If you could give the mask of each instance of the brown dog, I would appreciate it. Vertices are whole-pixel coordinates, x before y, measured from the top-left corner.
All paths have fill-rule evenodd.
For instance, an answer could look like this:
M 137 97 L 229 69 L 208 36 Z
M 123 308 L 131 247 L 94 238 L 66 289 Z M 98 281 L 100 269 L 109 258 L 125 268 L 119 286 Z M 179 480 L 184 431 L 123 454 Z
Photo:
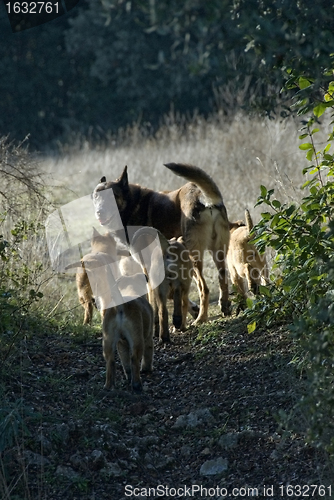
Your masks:
M 117 348 L 126 378 L 131 382 L 132 389 L 137 392 L 142 391 L 142 384 L 140 376 L 140 371 L 151 372 L 153 367 L 153 312 L 151 307 L 145 297 L 139 297 L 135 299 L 104 311 L 102 327 L 103 335 L 103 353 L 106 363 L 106 376 L 105 389 L 115 386 L 115 353 Z
M 76 268 L 77 269 L 76 278 L 76 282 L 79 300 L 84 309 L 84 319 L 83 324 L 91 324 L 94 308 L 96 305 L 90 282 L 86 271 L 85 266 L 90 267 L 96 263 L 95 265 L 100 265 L 98 260 L 96 260 L 96 256 L 102 254 L 104 258 L 105 263 L 111 263 L 116 261 L 117 257 L 116 241 L 110 234 L 104 235 L 100 235 L 94 228 L 91 243 L 91 253 L 84 256 L 82 260 L 66 266 L 65 270 Z
M 115 239 L 110 235 L 99 235 L 95 230 L 92 242 L 92 252 L 84 256 L 80 262 L 67 266 L 67 268 L 76 267 L 81 264 L 83 268 L 83 273 L 77 273 L 77 282 L 79 298 L 85 309 L 85 322 L 90 321 L 93 305 L 97 305 L 101 312 L 102 319 L 103 345 L 103 354 L 106 361 L 106 376 L 105 389 L 115 385 L 115 353 L 117 347 L 122 364 L 124 372 L 134 391 L 140 391 L 142 387 L 140 376 L 140 367 L 144 371 L 152 371 L 153 357 L 153 311 L 146 298 L 139 296 L 144 290 L 146 293 L 146 279 L 143 274 L 129 277 L 116 275 L 118 268 L 115 264 L 117 255 Z
M 77 289 L 79 300 L 84 309 L 84 319 L 83 324 L 91 324 L 92 320 L 94 307 L 96 308 L 96 299 L 92 290 L 90 281 L 87 273 L 87 269 L 96 269 L 100 267 L 102 262 L 106 265 L 108 264 L 112 267 L 113 276 L 115 280 L 119 279 L 124 282 L 126 278 L 122 278 L 123 265 L 122 264 L 123 260 L 130 259 L 127 263 L 128 272 L 132 272 L 132 267 L 136 267 L 132 274 L 136 273 L 140 270 L 136 264 L 130 256 L 129 250 L 118 241 L 115 240 L 114 236 L 109 233 L 101 235 L 93 227 L 93 234 L 91 242 L 91 251 L 82 258 L 81 261 L 70 264 L 65 267 L 65 270 L 73 269 L 77 269 L 76 278 Z M 127 283 L 123 283 L 126 288 Z M 122 283 L 118 285 L 122 287 Z
M 151 226 L 157 229 L 167 238 L 183 236 L 184 242 L 190 253 L 194 268 L 194 276 L 197 283 L 200 299 L 200 308 L 196 323 L 205 322 L 208 316 L 209 291 L 203 275 L 203 256 L 205 250 L 209 250 L 217 268 L 220 291 L 219 303 L 223 314 L 230 314 L 230 303 L 228 299 L 228 284 L 225 269 L 225 259 L 228 248 L 230 234 L 227 215 L 222 196 L 217 186 L 211 177 L 198 167 L 182 164 L 169 163 L 165 165 L 171 171 L 189 182 L 177 190 L 169 192 L 157 192 L 139 185 L 128 184 L 127 166 L 118 180 L 109 183 L 104 176 L 93 192 L 93 198 L 96 218 L 112 231 L 112 221 L 114 207 L 112 198 L 105 195 L 104 191 L 112 188 L 123 226 Z
M 239 221 L 230 225 L 230 230 L 231 234 L 229 250 L 227 256 L 228 267 L 231 279 L 237 290 L 242 296 L 246 297 L 250 296 L 252 291 L 256 295 L 258 293 L 259 285 L 266 285 L 269 280 L 269 273 L 267 264 L 265 254 L 260 254 L 256 248 L 251 242 L 251 238 L 250 233 L 253 227 L 253 222 L 249 212 L 246 208 L 245 213 L 246 225 Z
M 148 279 L 149 291 L 149 299 L 154 311 L 155 332 L 155 336 L 158 337 L 160 342 L 170 342 L 168 319 L 167 298 L 173 299 L 174 303 L 173 320 L 174 327 L 182 331 L 186 331 L 186 320 L 188 309 L 194 318 L 198 315 L 198 310 L 188 297 L 193 274 L 193 268 L 189 253 L 184 244 L 182 238 L 178 239 L 174 238 L 169 241 L 163 236 L 161 232 L 152 228 L 146 227 L 138 230 L 134 235 L 131 244 L 131 253 L 141 264 Z M 165 277 L 157 287 L 151 284 L 150 277 L 154 276 L 158 273 L 155 268 L 158 264 L 153 253 L 149 261 L 149 270 L 141 255 L 141 251 L 150 247 L 153 241 L 158 235 L 162 253 L 163 265 Z

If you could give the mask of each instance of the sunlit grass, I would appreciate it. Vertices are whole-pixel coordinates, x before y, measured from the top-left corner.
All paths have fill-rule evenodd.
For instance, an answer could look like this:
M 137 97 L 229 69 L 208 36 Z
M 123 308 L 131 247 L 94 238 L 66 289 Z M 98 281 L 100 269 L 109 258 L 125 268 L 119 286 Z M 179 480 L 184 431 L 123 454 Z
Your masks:
M 191 163 L 204 169 L 215 179 L 221 191 L 231 220 L 243 218 L 245 208 L 248 207 L 256 220 L 260 215 L 260 210 L 253 208 L 259 194 L 259 186 L 264 183 L 269 189 L 274 188 L 282 200 L 300 198 L 300 187 L 302 180 L 302 170 L 306 163 L 303 152 L 298 149 L 298 124 L 292 120 L 280 121 L 257 117 L 252 118 L 240 113 L 231 120 L 227 121 L 219 114 L 206 121 L 199 117 L 186 125 L 178 125 L 171 120 L 160 128 L 154 137 L 148 136 L 137 127 L 131 129 L 119 140 L 113 137 L 103 145 L 93 146 L 83 139 L 71 148 L 67 146 L 60 157 L 46 159 L 42 164 L 42 168 L 52 174 L 53 182 L 59 186 L 65 186 L 69 190 L 66 195 L 67 201 L 90 193 L 104 174 L 110 181 L 118 177 L 125 165 L 128 165 L 129 182 L 138 183 L 157 190 L 176 189 L 182 185 L 182 181 L 163 167 L 163 163 L 174 162 Z

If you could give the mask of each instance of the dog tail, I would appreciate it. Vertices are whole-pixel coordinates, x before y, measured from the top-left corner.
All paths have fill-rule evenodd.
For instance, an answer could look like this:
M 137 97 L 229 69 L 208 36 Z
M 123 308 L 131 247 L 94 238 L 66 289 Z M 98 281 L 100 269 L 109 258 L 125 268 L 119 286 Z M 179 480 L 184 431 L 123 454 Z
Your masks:
M 248 209 L 245 209 L 245 217 L 247 229 L 249 234 L 254 226 L 250 213 Z
M 67 270 L 77 268 L 83 267 L 83 268 L 85 267 L 83 262 L 81 261 L 79 261 L 68 265 L 63 269 Z
M 182 177 L 188 181 L 195 183 L 199 187 L 202 192 L 204 196 L 206 205 L 218 205 L 223 203 L 223 199 L 219 189 L 215 182 L 213 180 L 208 174 L 198 167 L 187 164 L 183 164 L 169 163 L 164 165 L 175 174 Z
M 123 304 L 119 304 L 117 307 L 117 319 L 119 323 L 122 323 L 124 320 L 124 306 Z

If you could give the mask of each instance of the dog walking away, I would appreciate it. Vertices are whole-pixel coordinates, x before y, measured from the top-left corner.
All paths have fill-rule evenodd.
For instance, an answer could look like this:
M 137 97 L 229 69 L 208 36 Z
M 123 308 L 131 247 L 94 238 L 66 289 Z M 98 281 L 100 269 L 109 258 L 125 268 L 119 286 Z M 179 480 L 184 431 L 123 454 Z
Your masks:
M 168 298 L 173 300 L 174 307 L 173 314 L 173 324 L 175 328 L 185 332 L 186 328 L 186 321 L 188 309 L 195 319 L 198 313 L 198 309 L 195 304 L 189 301 L 189 292 L 193 274 L 192 262 L 188 251 L 183 243 L 182 238 L 174 238 L 168 241 L 159 231 L 150 227 L 143 227 L 136 231 L 131 242 L 131 252 L 133 256 L 142 266 L 144 272 L 148 280 L 149 296 L 149 300 L 153 308 L 154 314 L 155 336 L 159 338 L 160 343 L 170 342 L 167 302 Z M 164 272 L 165 276 L 158 286 L 154 286 L 151 282 L 151 278 L 157 275 L 157 271 L 154 267 L 158 265 L 153 252 L 150 259 L 145 261 L 142 256 L 141 252 L 151 246 L 153 241 L 158 235 L 163 258 Z
M 129 184 L 126 166 L 119 180 L 107 182 L 104 176 L 93 192 L 93 198 L 96 218 L 107 227 L 112 215 L 107 196 L 101 194 L 104 190 L 112 189 L 124 228 L 130 226 L 150 226 L 160 231 L 167 239 L 182 236 L 185 244 L 189 251 L 193 264 L 195 281 L 196 279 L 200 300 L 199 313 L 195 322 L 202 323 L 208 319 L 209 291 L 203 275 L 203 258 L 205 250 L 209 250 L 216 266 L 218 273 L 220 292 L 219 302 L 222 313 L 226 315 L 230 314 L 230 303 L 228 299 L 228 283 L 225 268 L 225 259 L 228 248 L 230 235 L 227 214 L 220 191 L 211 177 L 201 169 L 195 166 L 184 164 L 169 163 L 165 165 L 172 172 L 188 181 L 185 185 L 175 191 L 165 192 L 160 192 L 135 184 Z
M 142 384 L 140 375 L 140 371 L 145 372 L 151 372 L 153 368 L 153 310 L 145 297 L 139 297 L 135 299 L 104 311 L 102 327 L 103 335 L 103 353 L 106 363 L 106 377 L 105 388 L 108 389 L 115 386 L 115 378 L 116 370 L 115 359 L 116 347 L 120 358 L 126 378 L 131 384 L 133 391 L 138 392 L 142 391 Z
M 146 279 L 143 273 L 131 276 L 122 276 L 116 280 L 109 264 L 105 264 L 104 254 L 95 254 L 95 263 L 100 260 L 101 266 L 92 265 L 92 258 L 89 263 L 91 270 L 86 266 L 96 303 L 101 311 L 102 320 L 103 348 L 103 355 L 106 362 L 106 377 L 105 388 L 109 389 L 115 386 L 116 371 L 115 358 L 116 350 L 118 351 L 125 375 L 131 385 L 133 391 L 138 392 L 142 390 L 140 371 L 151 372 L 153 365 L 153 310 L 146 298 Z M 139 295 L 145 293 L 144 297 Z
M 115 354 L 118 349 L 124 372 L 134 391 L 139 392 L 142 387 L 140 372 L 141 366 L 143 371 L 152 371 L 153 359 L 153 309 L 145 298 L 139 294 L 147 292 L 146 279 L 143 273 L 130 276 L 116 276 L 117 266 L 113 266 L 115 259 L 115 246 L 109 243 L 115 240 L 109 235 L 94 235 L 92 242 L 92 248 L 93 252 L 83 257 L 80 263 L 76 263 L 70 266 L 76 267 L 81 264 L 85 274 L 85 282 L 89 285 L 83 290 L 78 288 L 79 298 L 84 300 L 85 314 L 86 319 L 86 311 L 92 302 L 100 309 L 102 318 L 103 346 L 103 353 L 106 363 L 106 379 L 105 388 L 109 388 L 115 385 Z M 83 280 L 77 280 L 77 284 L 81 284 Z M 95 251 L 99 249 L 105 252 Z M 111 253 L 106 253 L 107 249 Z
M 253 227 L 253 222 L 248 210 L 246 208 L 245 213 L 246 224 L 239 221 L 235 223 L 230 224 L 231 229 L 230 244 L 227 256 L 227 262 L 231 280 L 240 294 L 246 298 L 259 292 L 259 285 L 266 285 L 269 281 L 269 272 L 266 260 L 265 254 L 260 254 L 256 248 L 251 242 L 251 238 L 250 233 Z

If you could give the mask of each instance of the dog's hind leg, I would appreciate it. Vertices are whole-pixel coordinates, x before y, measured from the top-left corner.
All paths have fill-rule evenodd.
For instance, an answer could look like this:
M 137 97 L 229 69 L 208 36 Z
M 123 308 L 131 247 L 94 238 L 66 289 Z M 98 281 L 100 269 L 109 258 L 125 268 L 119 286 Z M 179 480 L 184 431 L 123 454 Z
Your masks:
M 218 272 L 219 292 L 219 304 L 222 314 L 227 316 L 231 314 L 231 305 L 229 300 L 228 279 L 226 269 L 226 256 L 228 251 L 230 236 L 229 227 L 226 223 L 225 219 L 221 217 L 218 217 L 215 222 L 213 234 L 214 236 L 209 247 L 213 260 Z
M 167 298 L 167 291 L 162 284 L 156 290 L 156 299 L 158 308 L 159 328 L 159 343 L 165 343 L 170 342 L 170 338 L 168 324 L 168 311 L 166 306 Z
M 144 347 L 143 357 L 142 361 L 141 370 L 144 373 L 148 373 L 152 372 L 153 366 L 153 353 L 154 349 L 153 342 L 153 337 L 151 336 L 152 337 L 146 339 Z
M 143 359 L 142 360 L 141 371 L 145 373 L 149 373 L 152 372 L 153 368 L 153 354 L 154 348 L 153 341 L 153 337 L 151 334 L 146 337 L 144 345 Z
M 173 318 L 173 324 L 176 329 L 180 329 L 181 328 L 183 323 L 182 310 L 182 297 L 181 288 L 179 284 L 174 290 L 174 295 L 173 299 L 174 303 Z
M 141 372 L 152 372 L 153 368 L 153 355 L 154 351 L 153 332 L 153 319 L 151 306 L 147 302 L 146 306 L 146 310 L 147 311 L 143 310 L 143 326 L 144 346 L 142 363 L 141 368 Z
M 104 387 L 105 389 L 109 389 L 115 385 L 115 376 L 116 372 L 115 359 L 115 351 L 112 344 L 111 340 L 104 335 L 103 342 L 103 355 L 105 359 L 106 363 L 106 379 Z
M 89 324 L 91 324 L 92 320 L 94 306 L 92 300 L 82 300 L 82 302 L 80 298 L 80 301 L 82 304 L 84 308 L 84 319 L 83 323 L 84 325 Z
M 246 292 L 244 283 L 244 279 L 240 276 L 234 266 L 230 265 L 229 266 L 229 271 L 232 284 L 235 286 L 236 290 L 240 295 L 245 296 Z
M 84 309 L 84 319 L 83 324 L 91 324 L 93 315 L 94 303 L 93 295 L 91 287 L 89 281 L 87 273 L 82 271 L 76 274 L 76 282 L 79 300 Z
M 131 360 L 130 358 L 131 366 L 131 382 L 132 388 L 134 392 L 140 392 L 142 389 L 142 384 L 140 376 L 140 372 L 141 362 L 143 356 L 144 350 L 143 334 L 142 329 L 142 324 L 137 324 L 138 331 L 137 334 L 138 335 L 137 340 L 133 345 L 131 351 Z
M 188 298 L 188 293 L 183 290 L 182 291 L 182 318 L 181 331 L 185 331 L 186 329 L 186 323 L 188 308 L 189 301 Z
M 209 290 L 203 275 L 203 261 L 201 257 L 201 260 L 197 259 L 193 261 L 194 271 L 194 276 L 197 286 L 200 298 L 200 304 L 199 313 L 194 323 L 195 324 L 206 322 L 208 318 L 209 296 Z
M 199 306 L 193 301 L 189 299 L 188 300 L 187 305 L 187 309 L 188 311 L 194 319 L 196 319 L 199 313 Z
M 218 272 L 219 290 L 219 304 L 222 314 L 227 316 L 231 314 L 231 304 L 228 298 L 229 297 L 228 286 L 228 282 L 226 269 L 225 258 L 221 252 L 213 251 L 212 256 Z

